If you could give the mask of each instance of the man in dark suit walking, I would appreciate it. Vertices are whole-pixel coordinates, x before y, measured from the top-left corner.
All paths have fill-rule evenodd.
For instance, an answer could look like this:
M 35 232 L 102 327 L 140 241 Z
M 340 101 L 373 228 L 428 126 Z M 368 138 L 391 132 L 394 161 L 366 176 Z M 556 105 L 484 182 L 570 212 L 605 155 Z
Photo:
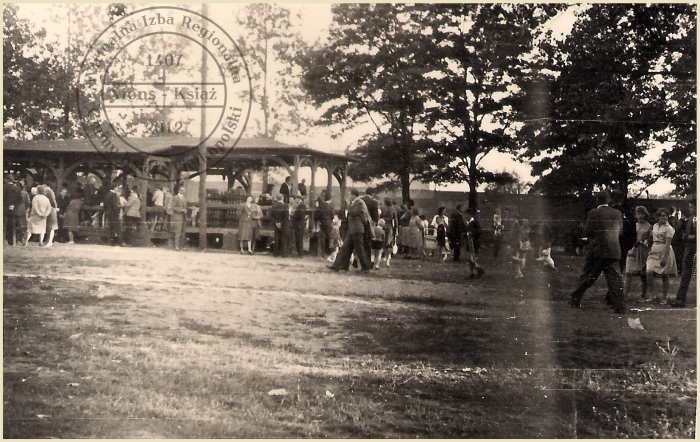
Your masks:
M 697 223 L 695 209 L 696 211 L 696 199 L 693 199 L 689 205 L 688 215 L 682 226 L 680 226 L 682 231 L 681 238 L 684 247 L 683 254 L 683 271 L 681 275 L 679 287 L 677 293 L 675 302 L 671 303 L 670 306 L 681 308 L 685 307 L 687 294 L 692 278 L 696 255 L 696 239 Z
M 447 236 L 453 251 L 453 261 L 460 261 L 460 255 L 461 243 L 466 230 L 466 225 L 462 211 L 462 204 L 458 204 L 455 211 L 450 215 L 448 223 Z
M 370 219 L 366 220 L 365 227 L 363 248 L 364 248 L 368 260 L 371 260 L 371 239 L 374 232 L 374 228 L 377 224 L 379 217 L 379 202 L 374 197 L 375 192 L 373 188 L 368 187 L 365 192 L 365 194 L 360 197 L 365 204 L 370 217 Z M 357 268 L 357 257 L 352 265 Z
M 361 265 L 362 270 L 366 272 L 370 271 L 370 263 L 363 246 L 364 240 L 365 226 L 370 217 L 367 207 L 363 200 L 359 197 L 359 193 L 356 189 L 352 189 L 350 193 L 350 204 L 347 217 L 348 221 L 348 231 L 343 243 L 333 264 L 327 267 L 336 272 L 342 270 L 347 271 L 349 268 L 351 255 L 354 253 Z M 374 233 L 371 231 L 371 238 L 374 239 Z
M 625 306 L 622 289 L 622 280 L 619 268 L 621 253 L 619 238 L 622 232 L 623 222 L 621 212 L 608 206 L 611 195 L 607 192 L 601 192 L 597 197 L 598 207 L 589 211 L 583 233 L 589 238 L 589 248 L 587 252 L 580 284 L 571 295 L 570 304 L 575 308 L 580 307 L 581 299 L 586 290 L 594 284 L 600 275 L 604 273 L 611 296 L 611 304 L 616 313 L 625 313 Z

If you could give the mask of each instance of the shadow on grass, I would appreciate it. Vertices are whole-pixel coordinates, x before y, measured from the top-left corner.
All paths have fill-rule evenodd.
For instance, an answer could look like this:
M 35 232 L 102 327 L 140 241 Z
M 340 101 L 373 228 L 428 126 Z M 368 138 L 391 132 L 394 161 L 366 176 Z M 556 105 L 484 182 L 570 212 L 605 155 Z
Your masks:
M 207 324 L 203 324 L 186 318 L 180 318 L 180 325 L 188 330 L 204 335 L 215 336 L 225 339 L 238 340 L 247 345 L 257 348 L 270 350 L 278 349 L 295 354 L 308 354 L 307 350 L 291 343 L 286 343 L 280 346 L 274 345 L 269 338 L 259 338 L 250 333 L 240 332 L 228 329 L 221 329 Z
M 496 365 L 510 363 L 502 334 L 495 328 L 502 328 L 501 323 L 490 329 L 477 321 L 474 316 L 465 314 L 462 310 L 430 311 L 408 308 L 395 311 L 374 311 L 372 316 L 352 313 L 343 318 L 342 327 L 348 338 L 340 351 L 348 355 L 361 355 L 365 354 L 380 355 L 392 361 L 432 363 L 439 365 L 463 364 L 468 365 Z

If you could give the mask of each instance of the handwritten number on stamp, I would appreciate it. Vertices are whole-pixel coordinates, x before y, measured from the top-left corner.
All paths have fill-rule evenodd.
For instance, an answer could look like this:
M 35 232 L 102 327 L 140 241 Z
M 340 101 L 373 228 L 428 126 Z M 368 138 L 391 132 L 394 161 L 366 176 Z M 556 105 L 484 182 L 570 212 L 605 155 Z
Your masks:
M 150 66 L 158 65 L 161 66 L 165 65 L 166 66 L 180 66 L 180 62 L 183 56 L 184 55 L 179 55 L 167 54 L 163 57 L 160 53 L 153 61 L 153 55 L 149 54 L 147 57 L 148 62 L 147 65 Z
M 153 134 L 174 133 L 176 134 L 181 132 L 183 128 L 183 123 L 177 120 L 172 126 L 170 121 L 158 121 L 154 122 L 146 122 L 145 125 L 146 126 L 145 133 L 147 134 L 151 133 Z

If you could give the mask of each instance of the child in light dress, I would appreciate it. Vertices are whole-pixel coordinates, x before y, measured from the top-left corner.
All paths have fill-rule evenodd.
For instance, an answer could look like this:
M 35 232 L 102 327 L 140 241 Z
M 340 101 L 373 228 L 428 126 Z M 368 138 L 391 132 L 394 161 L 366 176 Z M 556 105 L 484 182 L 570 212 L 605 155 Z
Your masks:
M 380 218 L 374 228 L 375 239 L 371 241 L 371 248 L 373 268 L 377 270 L 379 269 L 379 264 L 381 261 L 382 255 L 385 245 L 385 232 L 384 228 L 385 224 L 385 220 Z
M 522 272 L 526 264 L 526 258 L 531 249 L 530 238 L 530 233 L 531 231 L 529 221 L 526 219 L 521 219 L 518 225 L 517 250 L 516 254 L 512 258 L 515 264 L 516 275 L 515 276 L 516 279 L 525 277 Z
M 635 221 L 636 241 L 632 248 L 627 253 L 626 260 L 623 291 L 624 299 L 629 299 L 628 297 L 631 286 L 631 281 L 633 276 L 639 276 L 641 280 L 641 296 L 640 301 L 646 302 L 647 297 L 646 263 L 652 241 L 652 226 L 647 220 L 649 213 L 645 206 L 638 206 L 635 210 Z
M 648 299 L 658 302 L 662 304 L 666 304 L 670 281 L 669 278 L 677 275 L 677 270 L 674 252 L 671 243 L 675 231 L 668 221 L 670 210 L 663 208 L 657 211 L 656 215 L 658 222 L 652 227 L 652 245 L 647 258 L 646 265 L 647 293 L 649 294 Z M 653 296 L 654 277 L 659 277 L 662 281 L 662 293 L 663 297 Z
M 391 223 L 388 223 L 383 219 L 379 221 L 384 221 L 381 225 L 383 229 L 384 233 L 384 241 L 383 246 L 384 252 L 383 252 L 386 257 L 386 266 L 390 268 L 390 263 L 393 252 L 393 248 L 395 244 L 394 239 L 395 241 L 393 229 Z
M 326 261 L 333 263 L 337 256 L 339 249 L 342 245 L 343 242 L 340 233 L 341 220 L 339 219 L 337 215 L 334 215 L 331 234 L 329 242 L 329 247 L 333 249 L 333 251 Z
M 449 218 L 444 214 L 445 210 L 445 206 L 438 208 L 438 214 L 433 219 L 430 225 L 436 229 L 436 239 L 438 250 L 437 248 L 436 260 L 440 260 L 443 264 L 447 260 L 450 251 L 446 236 L 447 227 L 449 223 Z

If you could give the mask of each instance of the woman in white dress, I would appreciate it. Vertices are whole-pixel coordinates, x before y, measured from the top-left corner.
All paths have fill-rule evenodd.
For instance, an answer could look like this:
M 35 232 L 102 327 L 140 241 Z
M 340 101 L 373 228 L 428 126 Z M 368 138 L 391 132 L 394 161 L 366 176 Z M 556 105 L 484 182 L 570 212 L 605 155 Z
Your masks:
M 245 203 L 241 205 L 238 227 L 238 236 L 240 249 L 240 253 L 244 254 L 244 243 L 247 243 L 248 253 L 253 255 L 252 245 L 254 238 L 254 227 L 256 223 L 253 217 L 254 216 L 253 197 L 249 195 L 246 198 Z
M 254 222 L 253 229 L 253 239 L 250 244 L 252 252 L 256 251 L 255 250 L 256 241 L 261 239 L 260 232 L 262 225 L 262 219 L 264 215 L 261 207 L 259 204 L 259 198 L 254 196 L 252 204 L 252 211 L 251 216 Z
M 629 251 L 626 257 L 625 274 L 623 292 L 624 298 L 627 299 L 631 286 L 632 276 L 640 276 L 641 280 L 641 300 L 647 300 L 647 289 L 646 264 L 652 240 L 652 226 L 647 220 L 649 214 L 647 209 L 643 206 L 639 206 L 635 208 L 636 230 L 636 241 L 633 247 Z
M 648 299 L 658 301 L 662 304 L 666 303 L 667 296 L 669 285 L 669 277 L 677 275 L 677 270 L 674 252 L 671 245 L 671 241 L 675 232 L 668 222 L 669 209 L 661 208 L 655 214 L 658 220 L 652 229 L 652 245 L 646 262 L 647 288 L 649 295 Z M 663 298 L 656 297 L 652 296 L 652 290 L 654 277 L 660 277 L 662 280 Z
M 58 215 L 57 204 L 55 194 L 51 188 L 47 184 L 43 184 L 37 187 L 39 188 L 43 188 L 45 196 L 49 199 L 52 209 L 47 219 L 47 229 L 48 239 L 44 247 L 52 247 L 55 233 L 58 229 L 58 220 L 57 213 Z
M 28 227 L 26 237 L 23 244 L 25 247 L 33 234 L 39 234 L 39 245 L 42 246 L 47 226 L 47 219 L 51 213 L 52 209 L 51 203 L 45 195 L 45 189 L 42 185 L 37 188 L 37 193 L 32 200 L 30 216 L 28 220 Z

